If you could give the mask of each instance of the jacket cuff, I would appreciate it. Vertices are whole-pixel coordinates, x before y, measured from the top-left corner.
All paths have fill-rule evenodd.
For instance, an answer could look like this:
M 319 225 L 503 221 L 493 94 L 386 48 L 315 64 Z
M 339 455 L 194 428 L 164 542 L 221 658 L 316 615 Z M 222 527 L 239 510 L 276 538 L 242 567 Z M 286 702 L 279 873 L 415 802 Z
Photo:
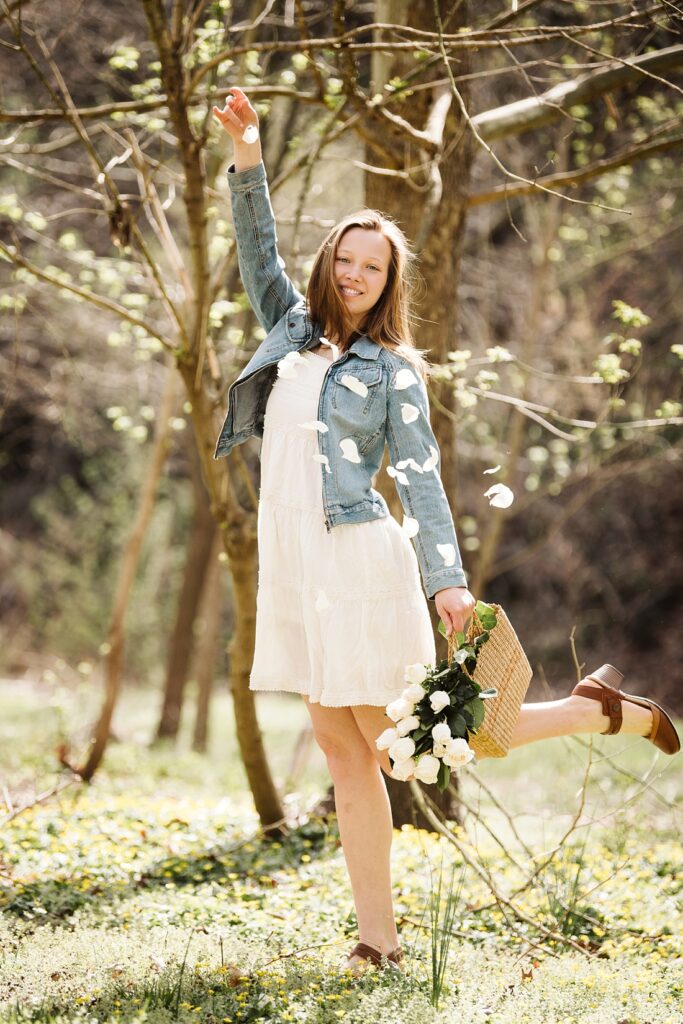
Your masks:
M 235 164 L 233 163 L 228 167 L 227 176 L 228 183 L 232 192 L 244 192 L 249 190 L 262 184 L 266 181 L 266 172 L 264 163 L 261 160 L 260 163 L 249 168 L 239 171 L 235 171 Z
M 434 599 L 435 595 L 441 590 L 451 587 L 467 587 L 467 580 L 464 570 L 460 569 L 451 569 L 435 573 L 430 574 L 425 584 L 425 590 L 430 601 Z

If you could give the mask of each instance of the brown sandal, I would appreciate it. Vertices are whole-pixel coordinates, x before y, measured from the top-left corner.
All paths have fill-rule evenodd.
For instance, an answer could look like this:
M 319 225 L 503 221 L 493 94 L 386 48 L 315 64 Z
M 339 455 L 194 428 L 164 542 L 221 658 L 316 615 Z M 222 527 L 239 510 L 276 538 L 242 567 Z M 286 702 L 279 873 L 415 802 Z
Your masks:
M 403 950 L 399 947 L 388 954 L 383 954 L 376 949 L 360 941 L 349 954 L 347 959 L 350 960 L 354 955 L 360 957 L 380 969 L 390 965 L 392 969 L 402 969 L 400 966 L 404 958 Z M 349 965 L 349 969 L 353 970 L 355 965 Z
M 572 694 L 601 700 L 603 714 L 609 716 L 609 726 L 601 735 L 611 735 L 619 732 L 623 721 L 622 708 L 622 701 L 626 700 L 641 706 L 649 708 L 652 714 L 653 724 L 650 732 L 645 738 L 666 754 L 676 754 L 680 749 L 680 739 L 673 723 L 666 711 L 650 699 L 625 693 L 618 688 L 624 677 L 622 673 L 612 665 L 606 664 L 584 678 L 596 682 L 602 687 L 599 691 L 581 682 L 574 687 Z

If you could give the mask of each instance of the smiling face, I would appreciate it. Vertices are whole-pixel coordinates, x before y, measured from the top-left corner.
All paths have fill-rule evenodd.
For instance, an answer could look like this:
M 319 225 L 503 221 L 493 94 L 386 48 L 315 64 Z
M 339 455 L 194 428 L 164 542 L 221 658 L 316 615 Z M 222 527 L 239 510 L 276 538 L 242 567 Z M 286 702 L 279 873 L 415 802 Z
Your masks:
M 356 327 L 361 324 L 366 313 L 371 310 L 381 296 L 387 281 L 392 252 L 390 241 L 379 231 L 353 227 L 346 231 L 340 238 L 335 257 L 334 274 L 336 284 Z

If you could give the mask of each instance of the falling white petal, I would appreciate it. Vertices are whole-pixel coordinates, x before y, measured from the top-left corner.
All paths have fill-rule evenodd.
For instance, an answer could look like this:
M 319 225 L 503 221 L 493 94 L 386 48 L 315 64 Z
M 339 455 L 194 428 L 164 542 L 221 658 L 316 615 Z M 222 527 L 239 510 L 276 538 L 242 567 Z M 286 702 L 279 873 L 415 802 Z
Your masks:
M 396 390 L 403 390 L 417 383 L 417 380 L 411 369 L 404 368 L 399 370 L 396 376 L 394 385 Z
M 315 603 L 315 610 L 319 612 L 325 610 L 330 607 L 330 603 L 324 590 L 320 589 L 318 592 Z
M 368 393 L 368 388 L 363 382 L 353 375 L 346 374 L 341 377 L 340 382 L 355 393 L 362 397 L 366 397 Z
M 402 528 L 408 537 L 411 538 L 417 534 L 419 530 L 419 523 L 417 519 L 404 515 L 402 524 Z
M 484 496 L 489 498 L 490 506 L 501 508 L 508 508 L 512 503 L 514 499 L 514 495 L 511 489 L 504 484 L 498 483 L 489 488 L 485 493 Z
M 422 467 L 425 472 L 431 471 L 437 466 L 439 454 L 436 448 L 432 445 L 429 445 L 431 454 L 424 462 Z
M 442 557 L 443 557 L 445 566 L 452 566 L 455 562 L 455 548 L 453 544 L 437 544 L 437 550 Z
M 327 455 L 319 453 L 313 453 L 313 459 L 318 462 L 322 463 L 325 467 L 326 472 L 330 473 L 329 460 Z
M 303 364 L 305 361 L 298 351 L 294 351 L 289 353 L 277 363 L 278 371 L 278 377 L 286 379 L 292 379 L 295 375 L 296 366 Z
M 419 417 L 419 409 L 414 405 L 407 403 L 402 403 L 402 418 L 404 423 L 408 424 L 413 422 Z
M 323 336 L 320 336 L 319 341 L 322 344 L 332 349 L 333 357 L 333 362 L 339 358 L 339 350 L 338 346 L 331 342 Z
M 411 457 L 397 462 L 396 467 L 399 471 L 409 466 L 413 470 L 421 474 L 423 473 L 423 468 L 416 460 Z
M 483 472 L 484 475 L 488 474 L 492 474 L 497 472 L 501 469 L 501 465 L 500 464 L 496 466 L 485 470 Z
M 356 442 L 350 438 L 340 440 L 339 445 L 342 451 L 342 457 L 353 463 L 359 463 L 362 461 L 358 452 Z
M 308 430 L 315 430 L 319 431 L 323 433 L 327 432 L 329 428 L 324 422 L 315 420 L 316 421 L 309 421 L 298 424 L 301 427 Z
M 389 476 L 398 480 L 398 482 L 404 485 L 409 485 L 409 480 L 405 473 L 389 465 L 386 469 Z

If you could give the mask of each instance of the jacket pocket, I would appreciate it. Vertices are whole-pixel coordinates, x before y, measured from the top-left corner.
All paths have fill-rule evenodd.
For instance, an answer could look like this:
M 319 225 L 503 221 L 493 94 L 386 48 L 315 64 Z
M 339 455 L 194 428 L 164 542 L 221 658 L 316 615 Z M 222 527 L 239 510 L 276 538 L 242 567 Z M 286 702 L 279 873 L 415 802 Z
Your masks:
M 379 386 L 382 380 L 382 365 L 377 366 L 344 368 L 336 374 L 332 391 L 331 401 L 333 408 L 352 418 L 356 416 L 368 416 L 382 389 Z M 342 382 L 348 377 L 347 383 Z

